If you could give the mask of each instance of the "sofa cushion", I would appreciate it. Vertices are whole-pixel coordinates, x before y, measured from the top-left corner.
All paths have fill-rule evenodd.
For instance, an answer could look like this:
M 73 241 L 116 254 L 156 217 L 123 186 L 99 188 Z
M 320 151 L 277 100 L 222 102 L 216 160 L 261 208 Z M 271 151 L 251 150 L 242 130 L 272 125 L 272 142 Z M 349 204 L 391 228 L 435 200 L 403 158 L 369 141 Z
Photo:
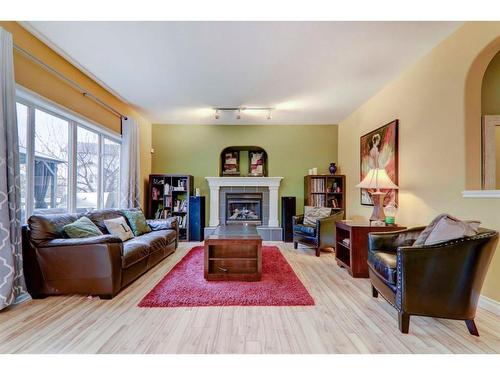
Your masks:
M 123 214 L 126 218 L 135 236 L 139 236 L 151 232 L 151 229 L 147 223 L 143 212 L 139 209 L 135 209 L 133 210 L 122 210 Z
M 88 218 L 84 216 L 78 219 L 74 223 L 68 224 L 63 227 L 66 234 L 71 238 L 84 238 L 89 237 L 102 236 L 103 234 L 95 224 Z
M 396 285 L 397 281 L 397 258 L 396 253 L 383 252 L 379 251 L 371 252 L 371 250 L 368 254 L 368 263 L 377 273 L 380 277 L 390 284 Z
M 72 214 L 45 214 L 43 215 L 32 215 L 28 220 L 28 225 L 30 229 L 30 239 L 35 246 L 47 241 L 58 238 L 68 238 L 64 231 L 64 226 L 75 222 L 82 215 Z
M 304 209 L 304 218 L 303 223 L 307 225 L 316 225 L 316 222 L 320 219 L 325 218 L 331 215 L 332 209 L 328 207 L 321 207 L 305 206 Z
M 129 239 L 134 237 L 133 233 L 126 221 L 124 217 L 119 217 L 103 221 L 109 233 L 120 238 L 123 241 L 129 240 Z
M 124 217 L 121 211 L 116 209 L 106 209 L 104 210 L 94 210 L 87 213 L 84 215 L 87 217 L 105 234 L 109 234 L 109 233 L 104 222 L 106 220 L 115 219 L 120 217 Z
M 151 247 L 151 252 L 155 252 L 163 249 L 167 247 L 170 243 L 174 241 L 176 237 L 176 232 L 173 230 L 159 230 L 157 231 L 153 231 L 149 233 L 136 237 L 137 241 L 144 243 Z
M 316 235 L 316 227 L 311 225 L 309 225 L 297 224 L 293 226 L 293 230 L 296 234 L 297 233 L 308 236 L 315 237 Z
M 123 250 L 122 267 L 127 268 L 149 256 L 151 251 L 150 246 L 146 243 L 139 241 L 139 236 L 129 240 L 123 243 Z
M 477 234 L 480 223 L 479 221 L 462 221 L 448 214 L 440 214 L 422 231 L 413 244 L 414 246 L 431 245 L 455 239 L 471 236 Z

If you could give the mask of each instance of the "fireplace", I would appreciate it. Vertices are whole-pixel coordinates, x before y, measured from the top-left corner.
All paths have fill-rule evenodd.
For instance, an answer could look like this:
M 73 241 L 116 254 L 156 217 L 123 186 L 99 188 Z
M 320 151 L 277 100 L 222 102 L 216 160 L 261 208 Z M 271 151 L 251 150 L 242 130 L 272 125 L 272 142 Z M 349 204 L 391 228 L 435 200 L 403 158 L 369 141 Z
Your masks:
M 262 225 L 262 193 L 226 193 L 226 224 L 237 223 L 249 223 L 258 225 Z

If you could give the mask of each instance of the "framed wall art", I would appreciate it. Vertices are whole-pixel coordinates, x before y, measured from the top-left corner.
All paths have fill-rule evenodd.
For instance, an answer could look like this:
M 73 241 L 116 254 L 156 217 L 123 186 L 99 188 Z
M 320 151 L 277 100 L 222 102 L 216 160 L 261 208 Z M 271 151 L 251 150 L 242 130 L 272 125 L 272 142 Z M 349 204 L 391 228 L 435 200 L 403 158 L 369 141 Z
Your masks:
M 398 185 L 398 121 L 397 119 L 389 123 L 360 137 L 360 182 L 372 168 L 384 168 L 394 184 Z M 388 192 L 384 200 L 384 207 L 392 202 L 397 205 L 398 201 L 398 190 L 388 190 L 380 189 Z M 362 205 L 374 206 L 367 189 L 360 189 L 361 193 L 360 200 Z

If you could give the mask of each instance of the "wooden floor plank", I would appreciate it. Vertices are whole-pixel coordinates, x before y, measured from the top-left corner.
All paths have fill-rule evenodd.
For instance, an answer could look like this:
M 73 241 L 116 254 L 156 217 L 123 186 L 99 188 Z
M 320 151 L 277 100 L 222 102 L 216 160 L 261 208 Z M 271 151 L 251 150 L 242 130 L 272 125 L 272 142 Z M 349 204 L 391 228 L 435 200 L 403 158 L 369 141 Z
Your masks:
M 136 305 L 172 268 L 196 243 L 182 243 L 176 252 L 111 300 L 78 296 L 51 297 L 8 308 L 0 313 L 0 353 L 500 353 L 500 317 L 479 308 L 476 319 L 481 337 L 470 336 L 463 322 L 412 316 L 409 335 L 402 335 L 398 329 L 396 311 L 381 298 L 373 299 L 368 279 L 352 279 L 344 269 L 337 267 L 332 253 L 323 253 L 318 259 L 311 249 L 304 247 L 294 250 L 291 244 L 267 243 L 277 245 L 315 300 L 316 306 L 282 307 L 246 307 L 140 308 Z

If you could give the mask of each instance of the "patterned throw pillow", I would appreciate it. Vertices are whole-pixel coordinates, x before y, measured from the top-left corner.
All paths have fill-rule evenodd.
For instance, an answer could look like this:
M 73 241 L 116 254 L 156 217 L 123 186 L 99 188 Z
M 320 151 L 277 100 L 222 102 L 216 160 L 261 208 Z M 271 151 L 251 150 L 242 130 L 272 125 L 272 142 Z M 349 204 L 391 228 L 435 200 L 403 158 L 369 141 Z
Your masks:
M 119 217 L 114 219 L 104 220 L 104 224 L 106 227 L 109 233 L 120 238 L 123 242 L 127 240 L 134 237 L 133 233 L 126 221 L 124 217 Z
M 104 235 L 99 229 L 89 218 L 85 217 L 81 217 L 72 223 L 68 224 L 63 227 L 64 232 L 71 238 L 82 238 L 99 236 Z
M 304 209 L 304 219 L 303 223 L 306 225 L 316 225 L 317 220 L 324 218 L 325 218 L 331 215 L 331 208 L 325 207 L 321 207 L 305 206 Z
M 151 232 L 151 229 L 147 223 L 144 215 L 141 210 L 124 210 L 123 213 L 125 217 L 126 217 L 135 236 L 139 236 L 143 234 Z

